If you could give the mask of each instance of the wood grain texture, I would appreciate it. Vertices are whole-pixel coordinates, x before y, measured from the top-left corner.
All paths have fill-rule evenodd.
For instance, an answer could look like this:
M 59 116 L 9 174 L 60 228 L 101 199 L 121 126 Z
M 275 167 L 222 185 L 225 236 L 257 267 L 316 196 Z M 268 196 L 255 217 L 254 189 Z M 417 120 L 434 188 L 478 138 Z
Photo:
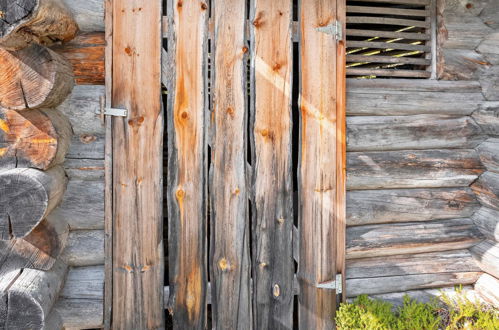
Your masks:
M 0 169 L 4 170 L 9 169 L 27 167 L 45 170 L 62 163 L 68 150 L 71 139 L 72 133 L 70 124 L 66 117 L 57 111 L 52 109 L 48 110 L 34 110 L 22 112 L 18 112 L 13 110 L 0 110 Z
M 347 226 L 368 224 L 435 220 L 470 217 L 480 206 L 472 190 L 467 188 L 445 188 L 421 189 L 366 190 L 350 191 L 347 195 Z
M 480 177 L 471 187 L 477 196 L 477 200 L 478 199 L 482 205 L 492 208 L 499 211 L 499 174 L 492 172 L 486 172 L 480 176 Z
M 104 20 L 104 6 L 105 0 L 87 0 L 83 1 L 79 0 L 64 0 L 68 8 L 73 15 L 74 19 L 78 25 L 80 31 L 87 32 L 105 31 Z
M 103 325 L 103 300 L 79 299 L 63 299 L 58 300 L 54 308 L 60 315 L 65 330 L 78 330 L 87 328 L 94 329 L 100 329 Z
M 77 35 L 71 42 L 53 47 L 53 50 L 64 57 L 72 64 L 73 68 L 75 81 L 77 84 L 88 85 L 103 85 L 105 81 L 105 71 L 104 64 L 106 42 L 103 33 L 97 32 L 88 32 Z
M 477 150 L 480 156 L 480 159 L 484 165 L 488 170 L 492 172 L 499 173 L 499 138 L 490 138 L 478 146 Z
M 71 232 L 69 235 L 66 247 L 62 256 L 61 257 L 68 266 L 75 267 L 100 265 L 104 264 L 104 230 L 77 230 Z
M 470 248 L 471 253 L 476 260 L 481 269 L 499 279 L 499 243 L 493 242 L 495 241 L 486 240 Z
M 251 291 L 250 287 L 251 267 L 249 244 L 250 239 L 248 201 L 248 187 L 246 182 L 247 108 L 246 93 L 246 54 L 249 50 L 245 44 L 246 1 L 222 1 L 214 2 L 213 10 L 215 29 L 214 41 L 213 94 L 213 101 L 212 161 L 210 193 L 211 197 L 211 235 L 212 303 L 213 329 L 241 329 L 248 328 L 252 322 Z
M 14 50 L 21 49 L 33 42 L 46 45 L 50 45 L 56 42 L 62 42 L 70 40 L 77 34 L 78 27 L 70 12 L 62 0 L 15 0 L 2 2 L 0 6 L 0 12 L 2 12 L 2 19 L 0 25 L 0 45 L 4 48 Z
M 45 172 L 33 169 L 24 168 L 20 169 L 13 169 L 6 171 L 0 173 L 0 239 L 6 240 L 14 238 L 22 238 L 32 231 L 60 202 L 65 191 L 67 182 L 63 168 L 59 165 Z
M 205 77 L 205 66 L 207 61 L 208 7 L 206 2 L 177 1 L 169 0 L 167 12 L 171 13 L 168 43 L 169 61 L 168 93 L 172 96 L 168 100 L 168 112 L 167 125 L 169 134 L 168 141 L 168 188 L 167 195 L 169 227 L 169 269 L 171 291 L 168 307 L 173 316 L 174 327 L 189 329 L 203 329 L 206 324 L 207 249 L 206 206 L 206 147 L 205 140 L 208 105 L 207 100 Z
M 73 88 L 73 74 L 71 66 L 64 58 L 51 50 L 42 46 L 35 44 L 27 48 L 17 51 L 10 51 L 0 48 L 0 65 L 3 69 L 0 73 L 0 107 L 13 110 L 27 110 L 35 108 L 44 108 L 57 106 L 66 98 Z
M 337 1 L 323 2 L 304 0 L 300 2 L 299 24 L 300 28 L 300 62 L 301 66 L 300 89 L 300 144 L 298 188 L 299 192 L 299 210 L 300 252 L 298 274 L 298 280 L 300 284 L 299 307 L 299 327 L 305 329 L 329 329 L 334 327 L 333 317 L 335 308 L 336 295 L 334 290 L 323 290 L 316 287 L 319 283 L 334 280 L 338 267 L 338 230 L 342 225 L 341 212 L 342 202 L 338 203 L 342 198 L 341 177 L 344 172 L 342 157 L 344 138 L 341 134 L 343 104 L 342 98 L 344 79 L 337 70 L 343 48 L 338 46 L 334 37 L 317 31 L 316 28 L 330 24 L 338 17 Z
M 113 2 L 113 13 L 121 13 L 113 18 L 112 59 L 113 63 L 112 90 L 112 106 L 126 108 L 129 115 L 125 118 L 113 118 L 113 219 L 114 223 L 113 242 L 113 327 L 124 329 L 154 329 L 164 327 L 163 291 L 157 289 L 162 287 L 164 271 L 162 201 L 162 162 L 163 116 L 161 97 L 160 65 L 161 61 L 161 1 L 149 1 L 141 0 L 131 1 L 118 0 Z
M 499 211 L 487 207 L 483 207 L 473 214 L 472 218 L 475 224 L 480 230 L 486 238 L 494 241 L 499 242 Z
M 482 129 L 484 133 L 495 136 L 499 136 L 499 102 L 485 102 L 478 110 L 473 113 L 473 119 L 479 124 Z
M 466 187 L 476 180 L 485 170 L 476 151 L 472 149 L 454 149 L 450 150 L 440 149 L 431 150 L 413 150 L 361 152 L 349 152 L 347 156 L 347 190 L 367 189 L 412 188 Z
M 475 289 L 480 296 L 485 300 L 490 303 L 497 308 L 499 308 L 499 279 L 496 278 L 488 274 L 482 274 L 475 284 Z
M 252 122 L 251 135 L 253 171 L 253 267 L 253 285 L 254 329 L 272 328 L 281 329 L 291 329 L 293 321 L 293 285 L 294 269 L 292 251 L 293 203 L 291 140 L 292 126 L 291 101 L 293 59 L 292 54 L 292 5 L 290 1 L 266 1 L 254 0 L 251 5 L 251 27 L 252 61 L 251 65 L 252 87 Z

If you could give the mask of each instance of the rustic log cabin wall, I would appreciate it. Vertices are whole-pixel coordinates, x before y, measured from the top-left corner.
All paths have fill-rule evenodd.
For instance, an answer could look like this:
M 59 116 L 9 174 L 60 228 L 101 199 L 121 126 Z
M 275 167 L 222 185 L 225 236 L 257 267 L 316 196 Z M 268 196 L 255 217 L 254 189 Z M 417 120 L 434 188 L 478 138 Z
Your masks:
M 347 85 L 347 174 L 347 293 L 350 297 L 365 293 L 397 302 L 406 293 L 424 299 L 437 294 L 436 288 L 476 284 L 475 288 L 488 302 L 499 303 L 499 162 L 499 2 L 489 0 L 466 1 L 458 0 L 440 0 L 438 4 L 438 71 L 439 81 L 419 79 L 403 80 L 382 79 L 368 80 L 349 79 Z M 49 311 L 53 303 L 58 315 L 51 313 L 45 321 L 71 328 L 95 328 L 103 326 L 104 246 L 104 147 L 105 131 L 99 115 L 104 88 L 104 0 L 81 1 L 65 0 L 80 29 L 79 35 L 70 42 L 51 48 L 72 63 L 77 85 L 58 111 L 70 119 L 74 132 L 64 165 L 68 181 L 60 206 L 51 211 L 52 219 L 65 219 L 70 229 L 65 250 L 50 271 L 34 271 L 25 276 L 40 278 L 39 282 L 54 281 L 56 289 L 67 270 L 66 281 L 57 301 L 46 301 L 38 306 Z M 60 153 L 52 151 L 66 147 L 57 145 L 41 148 L 44 154 L 53 153 L 38 169 L 47 170 L 60 162 Z M 35 158 L 11 160 L 2 154 L 0 158 L 0 167 L 11 170 L 15 167 L 31 167 Z M 1 114 L 21 123 L 25 119 L 9 109 Z M 40 112 L 38 120 L 43 121 L 47 114 L 40 110 L 28 110 L 26 116 Z M 9 137 L 0 141 L 0 147 L 10 146 Z M 59 131 L 55 120 L 53 126 L 46 135 Z M 0 293 L 3 293 L 2 281 L 9 281 L 6 275 L 0 282 Z

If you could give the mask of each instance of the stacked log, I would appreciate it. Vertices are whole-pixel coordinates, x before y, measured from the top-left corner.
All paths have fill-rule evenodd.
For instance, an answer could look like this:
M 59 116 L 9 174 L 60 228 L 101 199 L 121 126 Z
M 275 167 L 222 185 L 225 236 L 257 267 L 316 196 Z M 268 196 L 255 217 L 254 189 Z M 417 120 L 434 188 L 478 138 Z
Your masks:
M 61 0 L 20 0 L 0 3 L 1 18 L 0 23 L 0 100 L 0 316 L 0 328 L 31 329 L 62 328 L 61 319 L 53 309 L 66 274 L 67 266 L 60 258 L 69 234 L 69 227 L 62 218 L 51 216 L 52 211 L 62 202 L 68 179 L 62 166 L 71 141 L 72 129 L 68 119 L 55 108 L 64 101 L 73 88 L 74 80 L 71 64 L 61 56 L 46 47 L 54 43 L 68 41 L 74 37 L 78 28 L 71 14 Z

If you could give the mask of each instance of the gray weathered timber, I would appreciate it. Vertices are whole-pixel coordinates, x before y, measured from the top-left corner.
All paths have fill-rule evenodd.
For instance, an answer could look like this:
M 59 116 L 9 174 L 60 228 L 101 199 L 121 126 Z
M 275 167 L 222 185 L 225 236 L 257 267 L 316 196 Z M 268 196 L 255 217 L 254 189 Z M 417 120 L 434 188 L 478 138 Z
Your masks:
M 499 136 L 499 102 L 487 102 L 481 105 L 479 110 L 476 111 L 473 115 L 474 120 L 478 123 L 484 132 L 484 133 L 495 136 Z
M 471 219 L 458 219 L 434 221 L 422 223 L 406 223 L 384 224 L 357 226 L 347 228 L 347 259 L 387 256 L 391 255 L 408 254 L 443 251 L 468 248 L 481 240 L 483 236 L 473 223 Z
M 59 207 L 53 210 L 52 214 L 66 220 L 72 230 L 87 229 L 104 229 L 104 183 L 100 181 L 74 180 L 69 180 L 66 192 Z
M 20 276 L 22 272 L 22 268 L 16 268 L 9 271 L 3 271 L 3 268 L 0 268 L 0 329 L 5 329 L 5 325 L 7 317 L 8 309 L 8 289 L 15 283 L 16 279 Z
M 65 264 L 61 262 L 56 262 L 50 271 L 43 271 L 28 269 L 24 269 L 20 275 L 8 290 L 8 312 L 5 327 L 8 329 L 45 329 L 45 320 L 48 316 L 57 298 L 63 283 L 67 268 Z
M 477 196 L 477 197 L 481 204 L 494 209 L 499 210 L 499 174 L 492 172 L 486 172 L 480 176 L 480 177 L 471 187 Z
M 486 60 L 485 57 L 474 50 L 466 49 L 444 49 L 439 50 L 439 65 L 440 69 L 438 73 L 438 79 L 457 80 L 477 80 L 481 73 L 481 70 L 486 69 L 489 64 Z M 455 101 L 450 101 L 449 105 L 457 107 Z
M 471 255 L 469 250 L 457 250 L 437 252 L 379 257 L 354 259 L 347 260 L 347 266 L 346 279 L 372 278 L 390 276 L 400 276 L 407 275 L 428 274 L 466 272 L 480 272 L 480 269 Z M 375 282 L 372 286 L 378 286 Z
M 50 313 L 45 319 L 45 329 L 56 330 L 62 330 L 64 327 L 63 321 L 60 315 L 55 308 L 53 308 Z
M 482 91 L 484 95 L 488 100 L 493 101 L 499 101 L 499 66 L 496 65 L 485 69 L 481 75 L 479 80 L 482 86 Z
M 354 88 L 347 91 L 347 115 L 377 115 L 381 116 L 400 115 L 434 114 L 441 115 L 468 115 L 478 109 L 480 105 L 484 100 L 481 92 L 467 93 L 444 91 L 445 92 L 422 91 L 405 91 L 398 89 L 384 89 L 379 88 L 364 92 Z
M 20 238 L 26 235 L 56 207 L 61 201 L 66 188 L 67 180 L 63 168 L 58 165 L 47 171 L 41 171 L 33 169 L 13 169 L 6 171 L 0 173 L 0 239 L 10 239 L 16 237 Z
M 347 297 L 354 297 L 361 294 L 381 294 L 393 292 L 432 288 L 438 288 L 446 286 L 465 285 L 470 285 L 475 283 L 482 273 L 480 272 L 449 272 L 451 273 L 417 274 L 367 278 L 349 279 L 346 281 L 347 285 Z
M 78 135 L 74 135 L 71 143 L 71 147 L 68 151 L 66 158 L 71 159 L 104 159 L 104 154 L 105 138 L 104 134 L 89 134 L 86 133 Z
M 104 181 L 104 170 L 105 172 L 104 160 L 98 159 L 67 159 L 64 164 L 65 171 L 70 181 Z
M 406 93 L 413 92 L 432 92 L 467 93 L 480 93 L 482 89 L 478 81 L 455 81 L 433 80 L 419 80 L 397 79 L 363 79 L 347 78 L 347 87 L 348 93 L 372 93 L 377 94 L 386 91 L 398 91 Z
M 206 74 L 204 70 L 207 61 L 208 29 L 208 6 L 203 2 L 181 2 L 179 7 L 177 1 L 168 0 L 169 25 L 168 36 L 168 59 L 169 73 L 167 90 L 169 94 L 166 127 L 168 133 L 168 169 L 166 198 L 168 207 L 169 266 L 169 281 L 171 288 L 168 307 L 173 315 L 174 327 L 189 329 L 204 329 L 206 322 L 207 269 L 206 228 L 207 207 L 205 202 L 207 193 L 206 127 L 208 122 L 207 113 L 208 106 Z
M 251 120 L 251 136 L 253 171 L 252 185 L 253 189 L 252 235 L 253 239 L 253 283 L 254 329 L 291 329 L 293 325 L 293 288 L 294 266 L 292 250 L 293 209 L 292 128 L 292 72 L 293 68 L 292 39 L 292 20 L 293 13 L 292 2 L 287 0 L 270 1 L 254 0 L 251 4 L 251 38 L 252 52 L 251 75 L 252 79 Z
M 67 298 L 59 299 L 54 307 L 56 311 L 60 314 L 65 330 L 98 329 L 103 326 L 103 301 L 101 296 L 101 299 L 73 299 Z
M 100 266 L 77 267 L 70 269 L 66 277 L 66 281 L 60 295 L 60 299 L 78 299 L 101 300 L 103 296 L 104 284 L 104 265 L 98 265 Z
M 66 115 L 71 122 L 74 132 L 77 136 L 84 134 L 104 134 L 105 129 L 99 115 L 101 106 L 101 99 L 104 95 L 104 86 L 96 85 L 76 85 L 66 100 L 56 108 Z M 77 2 L 86 3 L 81 1 Z
M 499 243 L 490 240 L 486 240 L 470 248 L 471 253 L 476 260 L 481 269 L 499 279 Z
M 83 1 L 79 0 L 64 0 L 68 8 L 71 12 L 75 20 L 78 25 L 80 31 L 89 32 L 104 31 L 104 0 L 87 0 Z
M 480 127 L 469 117 L 459 117 L 432 115 L 415 115 L 413 116 L 357 116 L 347 118 L 347 150 L 352 151 L 382 151 L 416 149 L 457 148 L 473 148 L 485 139 L 481 134 Z
M 469 186 L 484 170 L 476 151 L 471 149 L 449 150 L 409 150 L 378 152 L 348 152 L 347 157 L 347 190 L 354 190 L 363 189 L 402 188 L 461 187 Z
M 487 169 L 488 170 L 499 174 L 499 138 L 490 138 L 477 147 L 478 154 L 479 152 L 480 159 Z
M 497 308 L 499 308 L 499 279 L 496 278 L 488 274 L 482 274 L 475 284 L 475 289 L 478 294 L 485 300 L 490 303 Z
M 251 276 L 249 214 L 248 205 L 249 183 L 246 182 L 247 129 L 246 64 L 248 48 L 245 44 L 246 4 L 244 0 L 219 0 L 213 3 L 212 13 L 214 17 L 214 41 L 213 46 L 214 59 L 212 84 L 213 98 L 212 129 L 211 133 L 212 159 L 210 179 L 211 215 L 211 235 L 212 305 L 213 329 L 242 329 L 250 326 L 253 320 L 252 314 L 250 280 Z
M 104 234 L 103 230 L 78 230 L 70 232 L 66 248 L 62 256 L 61 257 L 68 265 L 73 267 L 82 266 L 87 266 L 100 265 L 104 264 Z
M 379 223 L 423 221 L 443 219 L 462 218 L 469 217 L 479 208 L 480 204 L 478 203 L 472 190 L 468 188 L 440 188 L 436 189 L 404 189 L 382 190 L 367 190 L 349 191 L 347 194 L 347 225 L 362 225 Z
M 68 10 L 63 1 L 57 0 L 12 0 L 10 1 L 3 1 L 0 5 L 0 10 L 2 13 L 2 19 L 0 22 L 0 45 L 5 48 L 10 49 L 21 49 L 33 42 L 48 45 L 58 42 L 71 40 L 76 34 L 78 30 L 78 26 L 74 21 L 71 14 Z
M 486 207 L 481 207 L 472 217 L 475 224 L 480 230 L 486 238 L 499 242 L 499 211 Z
M 477 47 L 484 36 L 492 32 L 493 30 L 485 24 L 480 18 L 473 15 L 458 15 L 454 12 L 449 10 L 445 10 L 440 24 L 444 27 L 446 31 L 445 38 L 440 38 L 439 42 L 441 46 L 445 48 L 462 49 L 474 49 Z

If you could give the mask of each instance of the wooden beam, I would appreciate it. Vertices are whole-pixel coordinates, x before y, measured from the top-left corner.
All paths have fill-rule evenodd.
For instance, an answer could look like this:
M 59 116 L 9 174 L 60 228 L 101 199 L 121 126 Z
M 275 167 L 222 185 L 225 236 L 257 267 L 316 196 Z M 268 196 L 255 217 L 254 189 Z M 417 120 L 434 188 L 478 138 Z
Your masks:
M 478 199 L 482 205 L 492 208 L 499 211 L 499 174 L 492 172 L 486 172 L 480 176 L 480 177 L 471 187 L 477 196 Z
M 133 2 L 122 0 L 114 0 L 112 6 L 113 13 L 121 13 L 113 18 L 112 59 L 113 70 L 112 81 L 112 106 L 126 108 L 129 115 L 125 118 L 113 118 L 113 218 L 114 223 L 113 242 L 113 328 L 129 329 L 164 328 L 163 292 L 159 288 L 163 287 L 164 259 L 163 248 L 162 203 L 162 168 L 163 114 L 161 102 L 161 1 L 138 0 Z
M 471 253 L 475 259 L 482 270 L 492 275 L 497 278 L 499 278 L 499 243 L 494 241 L 486 240 L 470 248 Z

